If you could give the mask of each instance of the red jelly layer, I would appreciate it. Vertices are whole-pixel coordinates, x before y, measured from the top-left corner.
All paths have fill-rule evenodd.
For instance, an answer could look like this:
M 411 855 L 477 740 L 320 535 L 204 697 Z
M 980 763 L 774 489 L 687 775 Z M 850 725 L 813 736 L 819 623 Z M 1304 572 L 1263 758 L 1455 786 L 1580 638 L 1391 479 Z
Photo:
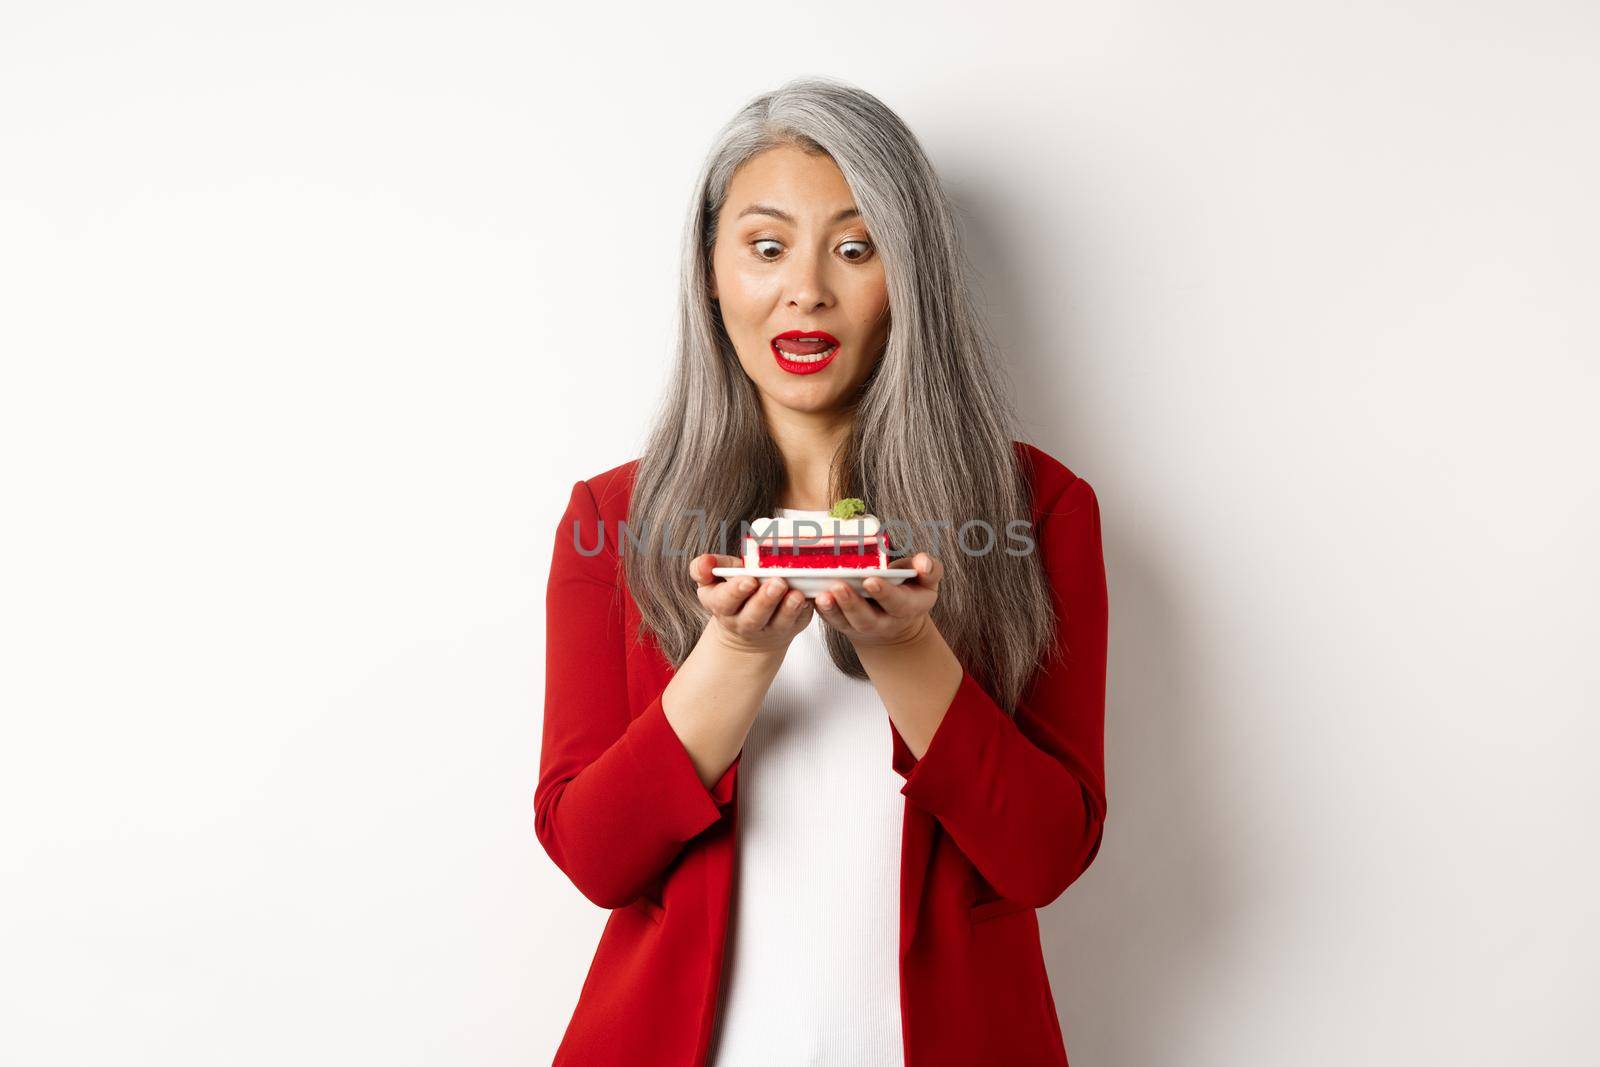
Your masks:
M 876 567 L 880 565 L 878 551 L 863 552 L 856 548 L 847 549 L 842 548 L 836 553 L 830 546 L 808 546 L 795 548 L 758 548 L 758 559 L 759 567 L 804 568 L 859 568 Z

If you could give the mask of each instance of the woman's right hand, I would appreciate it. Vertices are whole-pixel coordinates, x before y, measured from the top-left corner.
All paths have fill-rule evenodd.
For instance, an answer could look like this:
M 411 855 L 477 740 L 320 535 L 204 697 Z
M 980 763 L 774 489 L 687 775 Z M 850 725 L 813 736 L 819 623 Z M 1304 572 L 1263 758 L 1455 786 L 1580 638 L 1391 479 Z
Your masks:
M 792 639 L 807 628 L 814 615 L 813 602 L 798 590 L 790 590 L 782 577 L 771 577 L 760 582 L 748 576 L 725 579 L 712 574 L 712 568 L 719 566 L 740 567 L 744 562 L 737 557 L 706 553 L 690 561 L 690 573 L 696 583 L 699 600 L 712 616 L 708 626 L 725 646 L 736 651 L 761 653 L 784 652 Z

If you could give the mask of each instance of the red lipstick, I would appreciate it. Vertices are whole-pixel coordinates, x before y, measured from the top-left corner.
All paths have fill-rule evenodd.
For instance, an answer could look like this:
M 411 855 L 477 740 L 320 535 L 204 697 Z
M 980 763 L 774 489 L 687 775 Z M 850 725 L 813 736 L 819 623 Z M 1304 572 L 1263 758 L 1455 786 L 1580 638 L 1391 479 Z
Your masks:
M 834 360 L 839 348 L 839 340 L 827 331 L 790 330 L 783 332 L 771 339 L 770 346 L 778 365 L 787 372 L 800 375 L 817 373 Z

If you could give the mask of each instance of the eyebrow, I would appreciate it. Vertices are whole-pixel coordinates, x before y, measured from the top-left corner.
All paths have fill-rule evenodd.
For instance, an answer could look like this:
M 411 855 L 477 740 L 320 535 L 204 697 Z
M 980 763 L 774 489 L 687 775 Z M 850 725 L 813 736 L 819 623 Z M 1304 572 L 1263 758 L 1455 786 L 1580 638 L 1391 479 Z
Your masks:
M 769 205 L 754 204 L 745 208 L 736 218 L 742 218 L 747 215 L 762 214 L 774 217 L 792 225 L 796 223 L 794 217 L 789 214 Z M 829 222 L 830 226 L 849 219 L 859 217 L 860 213 L 856 207 L 852 206 L 839 211 Z

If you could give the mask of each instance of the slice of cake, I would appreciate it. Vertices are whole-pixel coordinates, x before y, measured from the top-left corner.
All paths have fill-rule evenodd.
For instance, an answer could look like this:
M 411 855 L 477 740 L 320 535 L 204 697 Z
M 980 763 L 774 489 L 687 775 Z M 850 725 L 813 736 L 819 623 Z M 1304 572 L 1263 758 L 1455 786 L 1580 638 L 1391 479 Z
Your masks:
M 889 564 L 887 536 L 881 531 L 879 520 L 867 512 L 861 498 L 844 498 L 835 502 L 825 518 L 783 516 L 758 518 L 750 524 L 750 532 L 743 539 L 744 566 L 751 568 L 807 569 L 828 568 L 887 568 Z

